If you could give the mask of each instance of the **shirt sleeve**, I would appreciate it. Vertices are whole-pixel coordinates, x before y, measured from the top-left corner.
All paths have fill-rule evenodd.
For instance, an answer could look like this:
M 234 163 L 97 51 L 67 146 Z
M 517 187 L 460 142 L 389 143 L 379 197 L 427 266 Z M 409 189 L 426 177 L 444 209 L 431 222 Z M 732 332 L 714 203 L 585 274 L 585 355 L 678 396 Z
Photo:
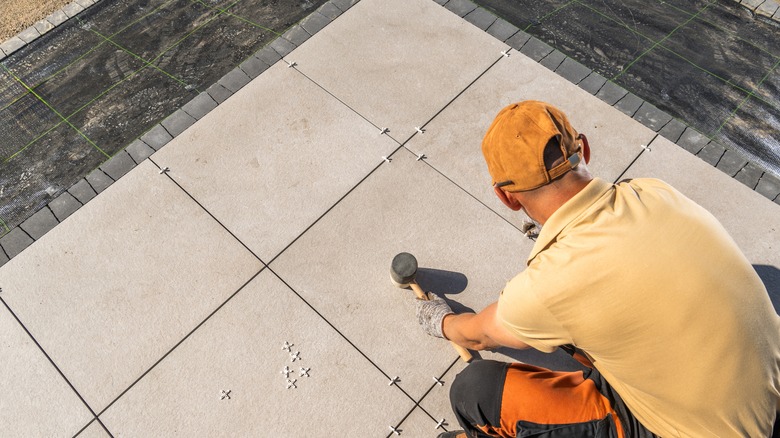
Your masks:
M 573 343 L 568 332 L 544 304 L 541 298 L 533 288 L 530 279 L 533 275 L 533 269 L 529 268 L 508 282 L 498 301 L 497 315 L 501 324 L 523 342 L 540 351 L 550 353 L 554 351 L 558 346 Z

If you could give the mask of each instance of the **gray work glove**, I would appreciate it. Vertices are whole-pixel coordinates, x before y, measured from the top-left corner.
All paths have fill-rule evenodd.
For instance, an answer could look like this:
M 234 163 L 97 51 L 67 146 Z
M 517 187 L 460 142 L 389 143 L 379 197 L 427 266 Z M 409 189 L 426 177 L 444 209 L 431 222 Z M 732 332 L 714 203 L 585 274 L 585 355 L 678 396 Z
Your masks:
M 454 314 L 450 306 L 442 298 L 430 293 L 428 295 L 429 299 L 428 301 L 417 299 L 416 306 L 416 313 L 418 321 L 426 333 L 432 336 L 440 338 L 444 338 L 442 329 L 444 317 L 450 314 Z

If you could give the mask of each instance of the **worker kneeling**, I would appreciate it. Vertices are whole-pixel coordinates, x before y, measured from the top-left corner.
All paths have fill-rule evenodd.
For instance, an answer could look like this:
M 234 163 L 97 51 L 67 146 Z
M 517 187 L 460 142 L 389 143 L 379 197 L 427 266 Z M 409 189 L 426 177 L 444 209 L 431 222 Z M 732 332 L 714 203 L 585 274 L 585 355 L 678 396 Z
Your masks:
M 632 179 L 613 184 L 591 176 L 586 167 L 591 151 L 586 137 L 574 131 L 563 113 L 546 103 L 528 101 L 508 106 L 499 113 L 484 138 L 482 149 L 497 197 L 511 210 L 522 211 L 543 226 L 523 272 L 508 282 L 495 303 L 478 313 L 454 314 L 442 298 L 418 302 L 417 315 L 426 332 L 478 351 L 502 346 L 521 349 L 531 347 L 547 353 L 563 347 L 587 367 L 584 372 L 558 372 L 520 363 L 477 361 L 465 368 L 452 383 L 451 404 L 463 431 L 442 433 L 440 437 L 527 437 L 647 437 L 658 436 L 771 437 L 780 398 L 780 319 L 774 310 L 762 281 L 726 231 L 710 213 L 659 179 Z

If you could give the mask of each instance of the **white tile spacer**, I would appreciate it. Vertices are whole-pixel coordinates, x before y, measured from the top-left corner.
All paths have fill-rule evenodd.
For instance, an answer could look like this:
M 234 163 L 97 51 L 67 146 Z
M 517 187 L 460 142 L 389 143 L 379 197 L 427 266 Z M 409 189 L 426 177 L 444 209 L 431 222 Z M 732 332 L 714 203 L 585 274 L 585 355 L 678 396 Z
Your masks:
M 385 127 L 381 128 L 380 129 L 380 134 L 385 134 L 389 132 L 390 131 L 389 128 Z
M 427 158 L 427 156 L 425 154 L 421 153 L 416 156 L 416 161 L 419 161 Z
M 640 147 L 648 152 L 651 152 L 651 148 L 647 145 L 640 145 Z
M 285 378 L 288 378 L 290 373 L 292 373 L 292 370 L 287 366 L 285 366 L 283 370 L 280 373 L 285 375 Z
M 289 62 L 285 60 L 285 61 L 287 64 L 288 68 L 292 68 L 298 65 L 297 64 L 295 61 L 291 61 Z
M 291 347 L 295 345 L 293 344 L 291 344 L 286 341 L 285 340 L 284 344 L 281 349 L 284 350 L 288 351 L 286 352 L 291 352 Z
M 287 379 L 287 384 L 286 389 L 297 389 L 296 382 L 298 380 L 294 379 Z
M 389 163 L 393 160 L 392 159 L 387 157 L 388 156 L 383 156 L 381 157 L 385 162 Z
M 420 127 L 415 127 L 416 132 L 420 134 L 424 134 L 425 130 Z
M 227 398 L 227 399 L 231 399 L 230 394 L 233 391 L 229 390 L 226 391 L 222 389 L 220 399 L 223 400 Z
M 401 429 L 398 429 L 392 426 L 389 426 L 393 434 L 397 435 L 397 436 L 401 434 Z
M 393 377 L 389 380 L 388 386 L 391 386 L 400 382 L 400 378 L 397 376 Z
M 294 362 L 297 360 L 302 360 L 302 358 L 300 356 L 300 352 L 298 351 L 294 352 L 291 352 L 290 355 L 291 361 Z
M 310 372 L 310 368 L 308 368 L 300 367 L 300 370 L 299 377 L 310 377 L 309 372 Z
M 160 169 L 159 174 L 163 174 L 169 172 L 170 170 L 170 168 L 168 167 L 164 167 Z
M 433 375 L 433 379 L 439 386 L 443 386 L 444 382 L 438 378 L 434 376 Z
M 506 50 L 501 52 L 501 54 L 505 57 L 509 57 L 510 55 L 509 53 L 510 49 L 506 49 Z
M 443 417 L 442 419 L 438 421 L 436 425 L 435 430 L 441 428 L 448 425 Z

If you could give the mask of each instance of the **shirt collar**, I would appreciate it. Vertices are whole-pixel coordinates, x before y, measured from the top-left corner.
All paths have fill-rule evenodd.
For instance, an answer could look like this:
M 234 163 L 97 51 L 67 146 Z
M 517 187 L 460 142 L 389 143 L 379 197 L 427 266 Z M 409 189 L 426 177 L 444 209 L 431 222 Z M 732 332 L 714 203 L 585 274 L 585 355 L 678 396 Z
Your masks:
M 570 199 L 554 212 L 543 226 L 534 246 L 527 260 L 528 265 L 541 252 L 552 244 L 563 230 L 567 226 L 585 210 L 596 202 L 605 193 L 613 188 L 613 185 L 599 178 L 594 178 L 578 193 Z

